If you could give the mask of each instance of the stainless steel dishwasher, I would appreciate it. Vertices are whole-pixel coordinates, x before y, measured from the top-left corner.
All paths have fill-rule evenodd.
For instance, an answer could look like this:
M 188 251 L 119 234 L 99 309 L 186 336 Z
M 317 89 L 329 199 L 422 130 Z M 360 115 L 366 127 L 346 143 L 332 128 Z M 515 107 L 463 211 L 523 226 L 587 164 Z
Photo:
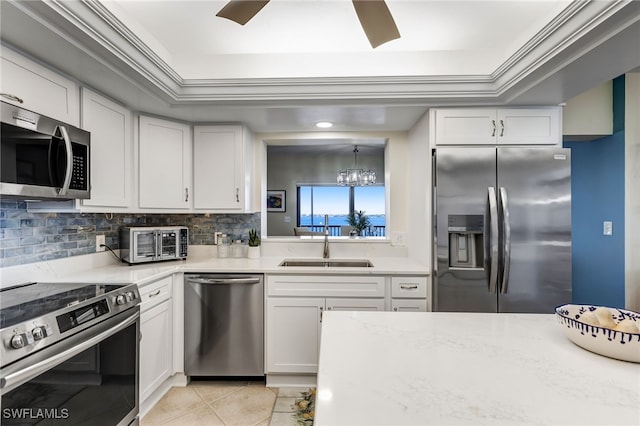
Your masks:
M 185 373 L 189 376 L 264 376 L 264 288 L 262 275 L 232 274 L 185 274 L 184 320 Z

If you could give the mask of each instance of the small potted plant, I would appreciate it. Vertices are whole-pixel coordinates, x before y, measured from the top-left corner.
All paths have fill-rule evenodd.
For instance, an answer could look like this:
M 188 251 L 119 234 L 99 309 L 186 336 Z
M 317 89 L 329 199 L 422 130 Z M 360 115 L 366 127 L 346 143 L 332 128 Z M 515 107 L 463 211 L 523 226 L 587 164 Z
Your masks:
M 260 257 L 260 237 L 255 229 L 251 229 L 249 232 L 248 248 L 248 252 L 247 257 L 253 259 Z
M 353 212 L 348 215 L 347 220 L 349 224 L 353 229 L 356 235 L 361 236 L 363 231 L 370 226 L 370 220 L 368 216 L 367 216 L 363 210 Z

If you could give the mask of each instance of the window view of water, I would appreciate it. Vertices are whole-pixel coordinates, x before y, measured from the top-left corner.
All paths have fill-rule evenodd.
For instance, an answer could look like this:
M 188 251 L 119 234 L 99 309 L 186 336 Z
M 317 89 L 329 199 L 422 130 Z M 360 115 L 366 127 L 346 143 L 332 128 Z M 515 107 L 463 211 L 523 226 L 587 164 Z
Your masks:
M 300 226 L 324 226 L 324 215 L 314 215 L 313 217 L 309 215 L 300 215 Z M 333 226 L 347 226 L 348 224 L 347 215 L 329 215 L 329 224 Z M 385 215 L 367 215 L 370 220 L 371 226 L 385 226 Z
M 312 232 L 321 232 L 324 225 L 324 214 L 328 215 L 328 221 L 331 235 L 341 235 L 347 232 L 340 227 L 349 226 L 348 219 L 351 205 L 355 212 L 362 211 L 369 218 L 370 226 L 360 234 L 364 236 L 385 236 L 385 221 L 386 217 L 385 204 L 385 186 L 349 187 L 335 186 L 302 186 L 298 187 L 299 204 L 297 218 L 299 227 L 309 227 Z

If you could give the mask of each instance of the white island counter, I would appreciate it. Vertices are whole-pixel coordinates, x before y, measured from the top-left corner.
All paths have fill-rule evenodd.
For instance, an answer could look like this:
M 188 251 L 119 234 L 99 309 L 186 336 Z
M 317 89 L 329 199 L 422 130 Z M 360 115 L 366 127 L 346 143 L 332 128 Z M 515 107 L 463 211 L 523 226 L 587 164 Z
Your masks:
M 315 417 L 315 426 L 338 425 L 435 425 L 458 424 L 481 425 L 640 425 L 640 365 L 608 358 L 584 350 L 567 339 L 554 315 L 538 314 L 410 313 L 380 312 L 326 312 L 323 319 Z

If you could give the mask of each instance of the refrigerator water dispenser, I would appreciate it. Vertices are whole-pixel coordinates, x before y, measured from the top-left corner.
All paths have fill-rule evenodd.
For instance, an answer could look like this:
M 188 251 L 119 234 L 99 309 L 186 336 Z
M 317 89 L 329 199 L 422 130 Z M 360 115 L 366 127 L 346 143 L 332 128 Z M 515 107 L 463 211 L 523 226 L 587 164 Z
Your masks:
M 448 215 L 448 222 L 449 248 L 449 267 L 454 268 L 483 268 L 484 250 L 484 215 Z

